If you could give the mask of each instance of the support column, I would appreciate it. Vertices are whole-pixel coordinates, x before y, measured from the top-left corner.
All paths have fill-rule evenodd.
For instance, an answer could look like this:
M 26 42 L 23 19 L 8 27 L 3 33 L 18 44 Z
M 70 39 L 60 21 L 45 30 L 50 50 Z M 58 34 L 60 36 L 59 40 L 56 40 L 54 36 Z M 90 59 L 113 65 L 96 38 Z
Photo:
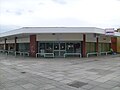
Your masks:
M 16 52 L 17 50 L 17 37 L 15 37 L 15 41 L 14 48 Z
M 37 52 L 37 46 L 36 35 L 30 35 L 30 56 L 35 57 Z
M 100 38 L 96 37 L 96 52 L 100 53 L 99 52 L 99 39 Z
M 117 38 L 115 37 L 111 37 L 111 47 L 115 53 L 116 51 L 117 53 Z
M 82 56 L 85 57 L 86 57 L 86 36 L 87 35 L 83 34 L 83 38 L 82 47 Z
M 7 46 L 6 41 L 7 39 L 5 37 L 4 46 L 4 50 L 7 50 Z

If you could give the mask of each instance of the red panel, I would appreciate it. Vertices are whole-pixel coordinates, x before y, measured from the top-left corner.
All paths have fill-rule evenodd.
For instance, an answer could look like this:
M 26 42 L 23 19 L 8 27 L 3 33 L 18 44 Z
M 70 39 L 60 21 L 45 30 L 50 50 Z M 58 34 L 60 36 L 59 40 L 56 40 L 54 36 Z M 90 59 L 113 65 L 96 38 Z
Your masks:
M 36 35 L 30 35 L 30 56 L 31 56 L 35 57 L 36 55 L 37 50 L 37 46 Z
M 5 43 L 4 44 L 5 46 L 4 50 L 7 50 L 7 46 L 6 41 L 7 39 L 5 37 Z
M 117 52 L 117 38 L 116 37 L 112 37 L 111 40 L 111 47 L 113 50 L 113 51 Z
M 100 38 L 96 37 L 96 52 L 99 52 L 99 39 Z
M 17 37 L 15 37 L 15 51 L 17 51 Z
M 87 35 L 83 34 L 83 38 L 82 49 L 82 53 L 83 57 L 86 57 L 86 36 Z

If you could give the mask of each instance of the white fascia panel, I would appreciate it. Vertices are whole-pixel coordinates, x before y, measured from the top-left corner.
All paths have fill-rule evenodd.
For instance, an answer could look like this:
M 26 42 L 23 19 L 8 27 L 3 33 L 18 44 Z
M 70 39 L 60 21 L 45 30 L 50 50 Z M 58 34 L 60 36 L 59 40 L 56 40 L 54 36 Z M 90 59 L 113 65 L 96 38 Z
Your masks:
M 115 32 L 114 36 L 119 37 L 120 37 L 120 32 Z
M 0 37 L 5 37 L 13 35 L 21 34 L 25 32 L 21 29 L 18 29 L 16 30 L 5 32 L 0 34 Z
M 4 40 L 0 40 L 0 44 L 4 44 L 6 42 Z
M 0 34 L 0 37 L 4 37 L 13 35 L 24 34 L 22 33 L 27 34 L 34 34 L 39 33 L 37 34 L 42 33 L 95 33 L 104 34 L 104 30 L 102 29 L 97 28 L 93 27 L 25 27 L 12 31 L 7 32 Z
M 105 36 L 105 29 L 97 28 L 95 28 L 95 33 L 100 34 L 104 34 Z
M 67 27 L 61 28 L 63 27 L 56 28 L 58 27 L 54 28 L 56 27 L 51 28 L 53 27 L 47 27 L 49 28 L 46 27 L 44 28 L 23 28 L 22 32 L 23 31 L 25 33 L 94 33 L 94 28 L 89 28 L 85 27 L 87 28 L 83 27 L 85 28 L 79 27 Z

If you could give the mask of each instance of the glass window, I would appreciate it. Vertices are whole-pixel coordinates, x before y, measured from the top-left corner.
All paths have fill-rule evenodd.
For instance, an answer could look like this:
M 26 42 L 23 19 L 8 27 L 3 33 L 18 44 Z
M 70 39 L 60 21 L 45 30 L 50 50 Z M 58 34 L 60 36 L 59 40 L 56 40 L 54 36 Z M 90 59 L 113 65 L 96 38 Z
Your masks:
M 44 53 L 45 51 L 45 43 L 40 43 L 39 46 L 39 51 L 40 53 Z
M 100 47 L 100 51 L 104 51 L 102 52 L 107 51 L 111 50 L 110 49 L 110 43 L 100 43 L 99 47 L 100 45 L 99 49 Z
M 65 50 L 65 43 L 60 43 L 60 50 Z
M 74 46 L 74 52 L 77 53 L 81 53 L 81 44 L 79 43 L 75 43 Z
M 1 44 L 0 46 L 0 50 L 3 50 L 4 48 L 4 44 Z
M 66 43 L 66 52 L 71 53 L 75 52 L 74 51 L 74 44 L 72 43 Z
M 19 52 L 20 51 L 28 52 L 29 50 L 29 43 L 19 43 L 18 48 Z
M 54 43 L 54 50 L 59 50 L 59 43 Z
M 53 53 L 53 43 L 46 43 L 46 51 L 44 52 L 49 53 Z
M 87 42 L 86 45 L 86 49 L 87 53 L 94 52 L 96 51 L 96 46 L 94 42 Z

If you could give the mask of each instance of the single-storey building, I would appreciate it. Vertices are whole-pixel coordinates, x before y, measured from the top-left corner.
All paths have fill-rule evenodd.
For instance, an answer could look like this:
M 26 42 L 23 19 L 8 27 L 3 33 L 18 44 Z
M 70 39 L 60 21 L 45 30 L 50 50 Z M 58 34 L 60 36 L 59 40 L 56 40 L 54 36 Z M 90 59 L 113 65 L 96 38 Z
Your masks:
M 116 49 L 119 54 L 120 52 L 120 37 L 116 37 L 115 39 L 117 43 L 117 44 L 116 48 L 118 49 Z M 120 32 L 120 28 L 116 31 Z
M 7 52 L 7 54 L 14 52 L 16 54 L 14 55 L 20 54 L 20 55 L 24 54 L 36 57 L 40 56 L 41 57 L 59 57 L 74 56 L 87 57 L 90 55 L 96 55 L 107 54 L 111 47 L 114 49 L 116 47 L 115 44 L 114 37 L 120 36 L 120 33 L 118 32 L 113 32 L 111 33 L 114 35 L 109 35 L 107 34 L 112 32 L 107 32 L 105 31 L 107 30 L 103 29 L 94 27 L 25 27 L 21 28 L 3 33 L 0 34 L 0 51 L 3 52 Z

